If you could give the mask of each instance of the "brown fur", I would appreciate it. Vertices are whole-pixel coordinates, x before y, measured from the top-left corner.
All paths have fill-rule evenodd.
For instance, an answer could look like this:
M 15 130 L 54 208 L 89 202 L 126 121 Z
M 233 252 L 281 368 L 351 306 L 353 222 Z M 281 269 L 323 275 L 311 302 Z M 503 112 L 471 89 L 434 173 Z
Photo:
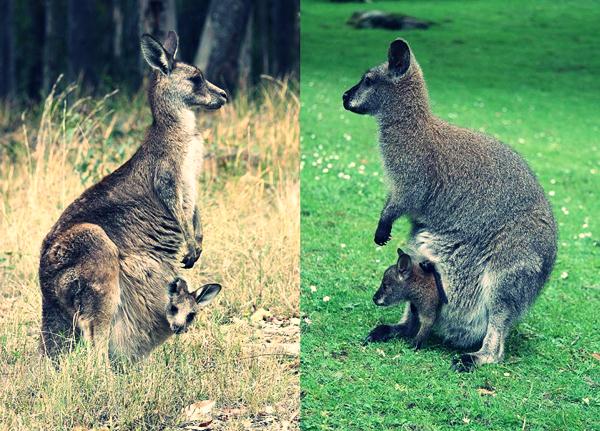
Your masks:
M 45 238 L 42 245 L 39 272 L 42 295 L 42 351 L 52 357 L 64 349 L 67 335 L 82 336 L 105 353 L 107 348 L 111 355 L 134 359 L 145 356 L 171 334 L 165 315 L 168 285 L 178 273 L 177 256 L 181 247 L 185 246 L 184 267 L 192 267 L 202 251 L 202 232 L 196 200 L 196 181 L 202 158 L 202 141 L 196 129 L 193 108 L 200 105 L 208 109 L 218 109 L 226 100 L 225 92 L 204 79 L 201 71 L 193 66 L 175 61 L 177 36 L 170 32 L 164 47 L 146 34 L 142 39 L 142 47 L 146 60 L 155 70 L 148 92 L 153 121 L 141 146 L 131 158 L 115 171 L 88 189 L 67 208 Z
M 424 271 L 421 265 L 413 263 L 411 257 L 398 249 L 399 258 L 397 263 L 386 270 L 380 287 L 373 297 L 375 304 L 382 306 L 393 305 L 404 301 L 408 301 L 415 317 L 409 332 L 403 336 L 413 337 L 414 347 L 419 348 L 429 335 L 437 318 L 441 305 L 441 300 L 433 273 Z M 383 325 L 374 330 L 370 336 L 369 341 L 382 341 L 374 332 L 386 332 L 391 327 Z

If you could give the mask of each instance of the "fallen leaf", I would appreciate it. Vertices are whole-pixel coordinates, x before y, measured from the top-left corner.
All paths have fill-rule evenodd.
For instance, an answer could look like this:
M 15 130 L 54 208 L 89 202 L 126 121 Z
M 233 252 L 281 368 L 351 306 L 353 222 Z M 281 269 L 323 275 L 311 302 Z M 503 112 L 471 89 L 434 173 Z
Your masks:
M 204 400 L 192 404 L 183 409 L 181 414 L 182 422 L 185 423 L 194 423 L 199 426 L 204 427 L 208 426 L 212 421 L 212 410 L 215 404 L 215 402 L 211 400 Z
M 592 352 L 592 357 L 599 361 L 600 361 L 600 353 L 594 352 L 593 354 Z
M 494 397 L 497 395 L 495 391 L 485 388 L 482 387 L 477 389 L 478 394 L 482 396 L 490 396 Z

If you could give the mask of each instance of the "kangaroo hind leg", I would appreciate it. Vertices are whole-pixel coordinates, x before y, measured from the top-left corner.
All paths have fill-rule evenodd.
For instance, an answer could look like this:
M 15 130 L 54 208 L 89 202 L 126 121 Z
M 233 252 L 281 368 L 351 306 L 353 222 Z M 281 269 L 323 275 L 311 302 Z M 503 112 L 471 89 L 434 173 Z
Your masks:
M 108 345 L 112 320 L 117 308 L 120 299 L 118 249 L 100 226 L 89 224 L 82 224 L 71 228 L 61 240 L 68 242 L 70 251 L 77 255 L 74 264 L 70 270 L 70 277 L 58 286 L 57 295 L 64 309 L 68 310 L 73 323 L 82 336 L 97 353 L 101 357 L 108 358 Z

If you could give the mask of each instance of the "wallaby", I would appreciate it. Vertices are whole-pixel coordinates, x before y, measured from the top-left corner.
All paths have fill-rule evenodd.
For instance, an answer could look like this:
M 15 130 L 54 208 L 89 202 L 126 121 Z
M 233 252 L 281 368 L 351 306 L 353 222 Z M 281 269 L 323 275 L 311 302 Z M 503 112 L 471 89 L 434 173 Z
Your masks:
M 411 256 L 398 249 L 398 262 L 386 269 L 380 287 L 372 298 L 375 304 L 381 306 L 388 306 L 397 304 L 404 301 L 408 301 L 415 319 L 412 323 L 411 332 L 405 336 L 413 338 L 414 349 L 419 349 L 430 333 L 437 318 L 442 302 L 442 298 L 439 291 L 442 287 L 437 285 L 432 264 L 426 260 L 414 264 Z M 389 325 L 380 325 L 375 333 L 370 333 L 366 340 L 368 342 L 373 338 L 380 342 L 394 337 L 394 327 Z
M 178 334 L 186 333 L 193 322 L 200 308 L 204 307 L 212 301 L 221 290 L 220 284 L 206 284 L 194 292 L 189 292 L 187 282 L 183 279 L 178 277 L 168 285 L 168 302 L 165 309 L 165 316 L 170 329 L 173 333 Z
M 489 136 L 449 124 L 432 114 L 423 74 L 406 41 L 397 38 L 389 47 L 388 61 L 367 71 L 358 83 L 343 95 L 343 106 L 352 112 L 373 115 L 378 120 L 380 150 L 390 185 L 390 191 L 375 232 L 375 242 L 383 246 L 391 237 L 392 223 L 404 214 L 412 221 L 411 247 L 433 263 L 440 274 L 449 302 L 441 311 L 435 328 L 446 341 L 460 348 L 481 346 L 476 352 L 462 355 L 453 365 L 456 370 L 469 371 L 476 365 L 498 362 L 503 358 L 505 340 L 511 328 L 535 300 L 549 276 L 556 258 L 556 226 L 550 206 L 538 181 L 523 159 L 508 146 Z M 404 319 L 393 329 L 399 337 L 410 332 L 414 311 L 407 305 Z
M 154 70 L 148 92 L 153 121 L 141 146 L 127 162 L 87 190 L 67 207 L 44 240 L 41 249 L 39 275 L 42 294 L 42 351 L 53 357 L 66 345 L 64 335 L 71 333 L 85 338 L 101 350 L 123 357 L 134 359 L 142 357 L 169 335 L 169 327 L 165 324 L 166 287 L 176 276 L 178 271 L 177 258 L 180 248 L 184 246 L 183 268 L 191 268 L 200 256 L 203 238 L 199 212 L 196 203 L 196 183 L 203 157 L 203 142 L 196 129 L 194 109 L 198 107 L 210 110 L 219 109 L 227 100 L 226 93 L 206 80 L 199 68 L 175 60 L 178 43 L 177 35 L 170 31 L 163 45 L 147 34 L 141 37 L 141 47 L 144 58 Z

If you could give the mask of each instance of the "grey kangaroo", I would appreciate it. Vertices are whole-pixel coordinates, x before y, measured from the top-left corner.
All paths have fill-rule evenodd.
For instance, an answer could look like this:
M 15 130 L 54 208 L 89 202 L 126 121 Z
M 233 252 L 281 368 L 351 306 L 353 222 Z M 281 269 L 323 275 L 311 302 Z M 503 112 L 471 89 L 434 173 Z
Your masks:
M 469 371 L 478 365 L 502 361 L 505 341 L 510 330 L 536 299 L 551 272 L 556 256 L 556 226 L 550 206 L 538 181 L 523 159 L 508 146 L 489 136 L 446 123 L 431 113 L 423 74 L 407 42 L 398 38 L 389 46 L 388 61 L 367 71 L 358 83 L 343 95 L 344 108 L 353 112 L 375 116 L 379 126 L 379 142 L 384 168 L 389 179 L 390 190 L 375 233 L 375 243 L 383 245 L 391 239 L 392 223 L 405 214 L 412 223 L 411 247 L 434 264 L 440 275 L 449 303 L 442 307 L 436 326 L 437 332 L 450 344 L 462 349 L 480 347 L 477 351 L 463 355 L 452 364 L 457 371 Z M 404 317 L 398 325 L 378 327 L 373 332 L 373 340 L 377 342 L 377 333 L 405 337 L 414 333 L 415 312 L 407 305 Z
M 141 36 L 141 47 L 144 58 L 154 70 L 148 92 L 153 121 L 141 146 L 127 162 L 87 190 L 66 209 L 42 243 L 39 272 L 42 297 L 42 331 L 41 350 L 52 357 L 65 348 L 65 334 L 73 333 L 86 339 L 101 351 L 134 360 L 146 355 L 170 334 L 169 325 L 165 325 L 166 288 L 178 273 L 177 255 L 184 246 L 183 268 L 191 268 L 200 256 L 203 237 L 199 213 L 196 203 L 196 183 L 203 157 L 203 142 L 196 129 L 194 109 L 198 107 L 210 110 L 219 109 L 227 100 L 226 93 L 206 80 L 198 68 L 175 60 L 179 38 L 170 31 L 163 45 L 148 35 Z
M 413 338 L 414 349 L 419 349 L 430 333 L 436 320 L 443 300 L 436 279 L 434 270 L 431 266 L 431 262 L 413 260 L 410 255 L 398 248 L 398 262 L 386 269 L 380 286 L 373 298 L 375 304 L 381 306 L 390 306 L 404 301 L 408 301 L 412 311 L 412 316 L 417 320 L 413 323 L 414 333 L 409 335 Z M 373 340 L 383 341 L 392 335 L 390 331 L 386 331 L 384 326 L 383 333 L 375 332 L 368 335 L 366 342 Z

